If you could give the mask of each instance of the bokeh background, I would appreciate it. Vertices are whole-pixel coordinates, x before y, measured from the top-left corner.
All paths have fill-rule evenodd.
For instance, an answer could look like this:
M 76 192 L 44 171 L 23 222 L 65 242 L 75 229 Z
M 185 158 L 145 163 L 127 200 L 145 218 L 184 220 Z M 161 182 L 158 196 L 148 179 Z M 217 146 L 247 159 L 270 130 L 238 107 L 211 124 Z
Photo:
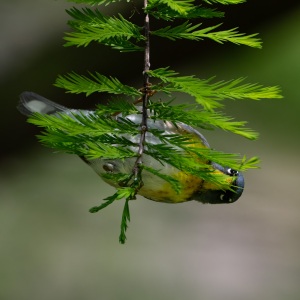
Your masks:
M 96 70 L 104 74 L 116 76 L 128 84 L 141 85 L 142 54 L 123 54 L 95 45 L 84 49 L 64 48 L 62 38 L 68 17 L 64 9 L 73 5 L 62 0 L 0 0 L 0 42 L 1 138 L 0 201 L 0 299 L 34 300 L 39 299 L 75 300 L 114 299 L 146 300 L 161 299 L 246 300 L 250 299 L 295 300 L 300 299 L 300 199 L 298 189 L 299 181 L 300 47 L 300 1 L 249 0 L 247 4 L 226 8 L 225 28 L 240 26 L 240 31 L 249 33 L 260 32 L 264 43 L 262 51 L 230 45 L 218 45 L 208 41 L 201 43 L 175 43 L 158 40 L 152 42 L 152 67 L 170 66 L 183 74 L 195 74 L 204 79 L 215 75 L 221 80 L 247 76 L 249 82 L 259 82 L 265 85 L 281 85 L 285 99 L 281 100 L 226 102 L 226 112 L 240 120 L 249 120 L 249 126 L 260 132 L 260 140 L 254 143 L 221 131 L 203 132 L 213 147 L 219 150 L 244 154 L 248 156 L 258 155 L 262 160 L 261 169 L 247 172 L 245 193 L 238 202 L 231 205 L 209 206 L 193 202 L 175 205 L 160 204 L 141 198 L 131 203 L 131 221 L 126 245 L 118 245 L 119 224 L 123 205 L 121 201 L 97 214 L 91 214 L 87 211 L 114 190 L 105 184 L 84 164 L 76 157 L 62 154 L 54 154 L 37 143 L 34 135 L 38 133 L 16 109 L 19 94 L 25 90 L 34 91 L 63 104 L 75 107 L 93 107 L 96 102 L 105 101 L 106 96 L 92 96 L 89 100 L 80 95 L 70 95 L 52 85 L 57 75 L 73 70 L 79 73 Z M 119 6 L 105 8 L 122 10 L 129 16 L 134 7 L 126 2 Z

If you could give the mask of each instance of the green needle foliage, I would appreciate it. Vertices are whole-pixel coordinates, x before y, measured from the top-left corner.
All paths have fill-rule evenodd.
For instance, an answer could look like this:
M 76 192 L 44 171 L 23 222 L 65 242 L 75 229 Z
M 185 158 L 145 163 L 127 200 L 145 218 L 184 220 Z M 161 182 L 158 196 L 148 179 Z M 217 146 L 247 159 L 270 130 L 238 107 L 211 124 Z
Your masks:
M 131 40 L 138 42 L 146 39 L 141 33 L 142 27 L 137 26 L 124 18 L 120 15 L 117 17 L 107 17 L 101 14 L 101 12 L 97 9 L 93 10 L 86 8 L 81 10 L 74 8 L 66 11 L 74 19 L 68 22 L 68 23 L 74 31 L 66 34 L 65 40 L 67 41 L 66 46 L 86 46 L 94 41 L 111 47 L 118 50 L 127 51 L 141 51 L 144 49 L 129 41 Z
M 84 93 L 88 96 L 96 92 L 100 93 L 105 92 L 113 94 L 118 94 L 136 97 L 137 96 L 141 96 L 141 92 L 134 88 L 129 86 L 124 85 L 116 78 L 111 77 L 107 77 L 96 72 L 95 74 L 89 74 L 90 78 L 73 73 L 63 76 L 58 76 L 55 84 L 57 87 L 64 88 L 67 92 L 79 94 L 80 93 Z
M 109 93 L 120 98 L 112 98 L 108 105 L 99 104 L 94 112 L 78 111 L 72 110 L 68 112 L 54 115 L 33 114 L 28 121 L 44 129 L 39 137 L 40 141 L 47 146 L 68 153 L 77 154 L 86 160 L 109 159 L 125 161 L 134 160 L 133 168 L 123 173 L 109 173 L 101 174 L 104 180 L 116 182 L 116 193 L 104 199 L 103 203 L 90 209 L 93 214 L 118 200 L 125 199 L 119 242 L 125 243 L 128 224 L 130 220 L 129 201 L 135 198 L 144 184 L 143 179 L 144 171 L 169 183 L 176 193 L 180 194 L 182 187 L 180 180 L 162 172 L 165 164 L 171 165 L 184 173 L 198 177 L 221 188 L 226 189 L 225 182 L 228 175 L 214 174 L 210 161 L 242 171 L 257 167 L 258 157 L 247 159 L 236 154 L 229 154 L 199 146 L 191 134 L 167 134 L 163 130 L 148 128 L 148 122 L 170 122 L 176 125 L 182 123 L 207 130 L 220 129 L 234 133 L 251 140 L 256 140 L 259 134 L 246 127 L 246 121 L 237 121 L 233 118 L 225 115 L 220 111 L 226 99 L 240 100 L 244 99 L 257 100 L 275 98 L 281 98 L 280 90 L 277 86 L 265 87 L 255 83 L 246 83 L 244 77 L 227 81 L 216 81 L 215 78 L 201 79 L 192 75 L 183 76 L 167 67 L 163 67 L 153 70 L 149 69 L 150 63 L 150 39 L 163 38 L 173 41 L 184 39 L 199 42 L 205 38 L 220 43 L 228 42 L 260 49 L 262 44 L 256 33 L 250 35 L 239 33 L 237 28 L 219 30 L 222 25 L 219 21 L 214 26 L 205 26 L 205 20 L 215 18 L 219 19 L 224 17 L 224 13 L 216 9 L 213 5 L 231 5 L 243 3 L 247 0 L 204 0 L 200 1 L 188 0 L 145 0 L 143 8 L 139 13 L 144 14 L 144 24 L 135 24 L 121 15 L 107 16 L 101 12 L 101 6 L 113 4 L 122 0 L 73 0 L 74 3 L 90 5 L 86 8 L 72 8 L 66 11 L 71 18 L 68 23 L 71 29 L 65 36 L 66 46 L 86 47 L 91 43 L 97 43 L 122 52 L 145 51 L 143 76 L 144 82 L 143 87 L 132 87 L 120 82 L 117 78 L 103 75 L 97 72 L 81 75 L 74 72 L 58 76 L 55 85 L 71 93 L 90 95 L 94 93 Z M 184 93 L 194 97 L 195 105 L 175 105 L 171 100 L 163 100 L 176 92 Z M 142 162 L 145 155 L 161 163 L 161 168 L 155 168 Z M 157 19 L 166 24 L 160 28 L 151 32 L 149 24 Z M 126 115 L 141 115 L 141 123 L 131 122 Z M 158 139 L 160 143 L 149 143 L 145 137 L 147 132 Z M 159 101 L 151 97 L 161 93 Z M 171 24 L 176 19 L 176 25 Z M 136 107 L 139 102 L 142 106 Z
M 262 87 L 261 85 L 248 83 L 243 85 L 239 84 L 245 79 L 241 78 L 227 82 L 223 81 L 214 83 L 210 83 L 212 79 L 203 80 L 196 78 L 193 76 L 177 76 L 177 73 L 167 68 L 161 68 L 156 70 L 152 70 L 147 73 L 151 76 L 159 79 L 166 85 L 160 84 L 154 88 L 158 91 L 167 92 L 182 92 L 190 95 L 194 97 L 196 102 L 202 105 L 207 110 L 212 111 L 213 109 L 222 107 L 223 105 L 222 101 L 226 99 L 234 99 L 238 100 L 243 99 L 247 99 L 258 100 L 272 98 L 281 98 L 280 90 L 277 86 L 269 87 Z
M 193 25 L 187 21 L 182 24 L 178 26 L 174 27 L 168 26 L 152 32 L 152 34 L 173 40 L 180 39 L 187 39 L 197 41 L 205 39 L 203 38 L 208 38 L 215 41 L 219 43 L 227 42 L 231 42 L 240 45 L 245 45 L 257 48 L 261 48 L 261 41 L 254 37 L 258 34 L 247 35 L 238 32 L 235 28 L 227 30 L 219 31 L 212 31 L 223 24 L 220 24 L 199 30 L 195 30 L 201 26 L 200 24 Z

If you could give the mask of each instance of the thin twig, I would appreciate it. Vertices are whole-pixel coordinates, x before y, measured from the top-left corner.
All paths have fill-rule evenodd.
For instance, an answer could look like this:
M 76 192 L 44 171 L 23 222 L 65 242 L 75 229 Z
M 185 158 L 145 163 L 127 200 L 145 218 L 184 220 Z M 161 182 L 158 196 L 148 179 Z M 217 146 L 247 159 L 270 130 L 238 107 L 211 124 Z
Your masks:
M 139 170 L 142 163 L 142 156 L 144 152 L 144 148 L 146 133 L 148 129 L 147 124 L 147 120 L 148 116 L 147 113 L 148 103 L 149 97 L 151 93 L 150 89 L 150 85 L 148 72 L 150 69 L 150 30 L 149 15 L 148 12 L 145 16 L 144 26 L 145 46 L 144 58 L 143 83 L 142 109 L 141 135 L 140 137 L 139 148 L 137 153 L 138 157 L 135 163 L 133 170 L 136 180 L 139 175 Z M 148 0 L 144 0 L 144 8 L 145 10 L 148 4 Z

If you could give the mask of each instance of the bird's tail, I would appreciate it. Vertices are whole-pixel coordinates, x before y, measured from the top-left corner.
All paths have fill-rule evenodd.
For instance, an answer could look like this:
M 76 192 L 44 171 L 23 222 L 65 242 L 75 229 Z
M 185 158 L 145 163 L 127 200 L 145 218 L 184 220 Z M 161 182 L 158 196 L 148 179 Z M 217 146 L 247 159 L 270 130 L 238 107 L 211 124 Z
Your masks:
M 47 99 L 35 93 L 31 92 L 23 92 L 20 96 L 20 100 L 18 105 L 17 107 L 19 111 L 23 114 L 27 116 L 29 116 L 33 113 L 37 112 L 43 114 L 54 114 L 60 112 L 65 112 L 69 110 L 69 109 L 65 107 Z

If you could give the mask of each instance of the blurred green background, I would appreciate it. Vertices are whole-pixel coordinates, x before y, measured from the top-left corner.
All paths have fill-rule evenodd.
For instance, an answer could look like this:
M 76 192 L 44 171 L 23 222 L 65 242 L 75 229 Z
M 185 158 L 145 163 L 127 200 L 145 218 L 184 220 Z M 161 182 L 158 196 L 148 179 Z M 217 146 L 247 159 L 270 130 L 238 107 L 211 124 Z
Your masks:
M 123 203 L 119 202 L 97 214 L 91 214 L 87 211 L 114 190 L 105 184 L 84 164 L 76 157 L 53 153 L 37 143 L 34 136 L 39 131 L 29 125 L 16 109 L 19 94 L 24 90 L 31 90 L 63 104 L 75 107 L 92 107 L 98 101 L 105 101 L 105 95 L 100 99 L 94 96 L 87 100 L 79 95 L 69 95 L 52 86 L 57 75 L 73 70 L 80 72 L 97 70 L 103 74 L 117 76 L 126 83 L 141 86 L 142 54 L 123 54 L 95 45 L 85 49 L 62 48 L 62 33 L 67 30 L 65 8 L 72 5 L 62 0 L 1 0 L 0 8 L 0 86 L 2 96 L 0 202 L 0 299 L 34 300 L 39 299 L 75 300 L 114 299 L 146 300 L 163 299 L 245 300 L 249 299 L 296 300 L 300 298 L 300 200 L 298 189 L 299 177 L 300 47 L 300 3 L 295 1 L 249 0 L 247 4 L 226 8 L 225 28 L 240 26 L 241 32 L 260 32 L 264 43 L 263 50 L 258 50 L 229 45 L 217 45 L 211 42 L 195 43 L 178 43 L 153 41 L 152 67 L 170 66 L 183 74 L 195 74 L 204 79 L 216 75 L 219 80 L 247 76 L 249 82 L 259 82 L 265 85 L 281 85 L 285 99 L 281 100 L 227 102 L 226 112 L 240 120 L 249 120 L 249 126 L 262 133 L 258 142 L 251 142 L 221 131 L 203 132 L 213 148 L 262 158 L 261 169 L 245 173 L 246 188 L 242 197 L 236 204 L 221 206 L 203 205 L 193 202 L 178 205 L 160 204 L 141 198 L 131 203 L 131 221 L 126 245 L 118 245 L 119 226 Z M 125 3 L 120 8 L 130 15 L 132 6 Z

